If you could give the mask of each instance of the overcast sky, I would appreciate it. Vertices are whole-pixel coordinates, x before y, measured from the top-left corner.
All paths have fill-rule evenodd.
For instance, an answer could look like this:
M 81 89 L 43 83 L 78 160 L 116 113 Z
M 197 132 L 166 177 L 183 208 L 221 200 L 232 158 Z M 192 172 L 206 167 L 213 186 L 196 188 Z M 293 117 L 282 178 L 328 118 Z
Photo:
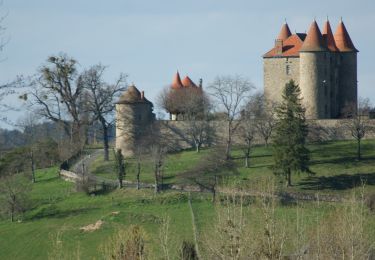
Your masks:
M 106 77 L 107 81 L 112 81 L 122 72 L 129 74 L 129 83 L 134 83 L 140 89 L 145 90 L 146 97 L 153 101 L 161 89 L 170 83 L 175 72 L 179 70 L 182 76 L 189 75 L 191 79 L 197 83 L 202 77 L 204 86 L 218 75 L 229 74 L 240 74 L 250 79 L 258 89 L 263 89 L 263 74 L 262 55 L 271 48 L 285 18 L 293 32 L 306 32 L 315 17 L 321 28 L 328 14 L 334 32 L 341 16 L 358 51 L 358 66 L 359 96 L 369 97 L 375 104 L 375 30 L 375 0 L 369 0 L 290 1 L 212 0 L 151 0 L 147 1 L 139 0 L 2 0 L 1 13 L 7 15 L 4 23 L 9 41 L 1 53 L 0 72 L 0 84 L 10 81 L 20 74 L 33 75 L 48 56 L 63 52 L 79 61 L 81 70 L 99 62 L 108 66 Z

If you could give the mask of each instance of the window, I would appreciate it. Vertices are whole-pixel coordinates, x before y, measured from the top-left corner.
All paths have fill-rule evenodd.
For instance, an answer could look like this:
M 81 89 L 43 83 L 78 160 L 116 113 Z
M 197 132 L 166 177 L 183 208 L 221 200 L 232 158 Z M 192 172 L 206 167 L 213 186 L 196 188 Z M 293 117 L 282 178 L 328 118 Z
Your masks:
M 290 75 L 291 74 L 291 70 L 290 65 L 286 65 L 286 75 Z

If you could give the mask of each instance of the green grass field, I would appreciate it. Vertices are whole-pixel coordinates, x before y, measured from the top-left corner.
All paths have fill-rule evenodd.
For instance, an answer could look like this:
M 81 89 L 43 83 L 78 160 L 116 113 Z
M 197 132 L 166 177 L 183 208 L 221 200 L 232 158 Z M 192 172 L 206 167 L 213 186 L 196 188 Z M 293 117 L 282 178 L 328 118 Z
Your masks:
M 365 181 L 367 190 L 375 191 L 375 140 L 364 140 L 362 146 L 363 159 L 359 161 L 356 158 L 356 143 L 353 141 L 344 141 L 328 142 L 321 144 L 312 144 L 308 146 L 311 152 L 311 170 L 316 174 L 310 177 L 302 173 L 299 175 L 292 175 L 294 186 L 288 189 L 291 191 L 311 193 L 326 193 L 330 194 L 345 193 L 350 192 L 351 189 L 361 185 L 361 181 Z M 254 148 L 250 160 L 250 168 L 245 168 L 242 151 L 238 149 L 234 149 L 232 155 L 238 167 L 238 175 L 233 179 L 251 183 L 256 179 L 268 176 L 273 176 L 272 169 L 273 162 L 272 153 L 272 147 L 259 146 Z M 209 148 L 197 153 L 194 151 L 186 151 L 168 155 L 164 169 L 164 183 L 169 184 L 182 182 L 177 175 L 193 167 L 200 160 L 204 160 L 206 154 L 210 152 Z M 114 168 L 113 152 L 111 152 L 110 161 L 105 162 L 101 156 L 91 165 L 90 170 L 93 174 L 110 179 L 116 179 Z M 152 159 L 145 157 L 142 161 L 141 182 L 150 183 L 154 183 Z M 127 174 L 126 179 L 132 181 L 136 181 L 136 160 L 133 158 L 127 160 Z
M 177 259 L 177 253 L 182 240 L 193 241 L 192 221 L 188 203 L 188 194 L 170 191 L 166 191 L 155 196 L 152 190 L 143 190 L 125 189 L 94 196 L 75 192 L 74 184 L 59 179 L 56 168 L 37 170 L 37 181 L 33 186 L 31 194 L 32 208 L 23 215 L 18 217 L 19 221 L 12 223 L 7 219 L 0 220 L 0 259 L 47 259 L 56 249 L 54 243 L 58 242 L 67 259 L 71 259 L 74 254 L 79 254 L 82 259 L 102 259 L 101 248 L 114 233 L 133 224 L 141 225 L 148 233 L 147 246 L 152 253 L 151 259 L 161 259 L 159 232 L 160 223 L 165 216 L 170 217 L 170 239 L 169 248 L 172 259 Z M 361 174 L 367 177 L 366 193 L 374 191 L 375 175 L 375 140 L 364 141 L 363 151 L 364 159 L 359 162 L 355 160 L 355 144 L 349 141 L 335 142 L 308 146 L 312 152 L 312 170 L 317 173 L 314 177 L 294 176 L 295 185 L 292 190 L 297 191 L 341 194 L 350 192 Z M 293 233 L 298 210 L 307 222 L 307 226 L 313 229 L 317 214 L 322 217 L 341 205 L 337 203 L 322 203 L 317 207 L 316 202 L 300 202 L 298 207 L 294 204 L 279 204 L 275 211 L 277 215 L 286 219 L 288 230 Z M 200 247 L 204 254 L 205 244 L 210 238 L 216 217 L 217 206 L 213 205 L 208 194 L 197 193 L 192 195 L 192 204 L 196 219 Z M 254 149 L 249 169 L 241 168 L 236 180 L 251 181 L 263 176 L 271 176 L 272 157 L 270 148 L 259 147 Z M 169 155 L 165 169 L 168 184 L 179 182 L 178 173 L 194 166 L 208 150 L 204 150 L 200 155 L 191 150 Z M 256 203 L 245 207 L 247 217 L 255 229 L 261 230 L 262 215 Z M 111 163 L 104 163 L 100 157 L 92 166 L 96 174 L 114 179 Z M 145 159 L 141 177 L 143 182 L 152 182 L 152 173 L 151 162 Z M 101 228 L 92 232 L 82 232 L 80 228 L 94 223 L 99 220 L 105 221 Z M 366 231 L 372 235 L 371 239 L 375 242 L 375 218 L 370 218 L 366 225 Z M 135 167 L 133 159 L 129 161 L 128 179 L 134 180 Z M 243 164 L 240 151 L 236 149 L 233 153 L 239 166 Z

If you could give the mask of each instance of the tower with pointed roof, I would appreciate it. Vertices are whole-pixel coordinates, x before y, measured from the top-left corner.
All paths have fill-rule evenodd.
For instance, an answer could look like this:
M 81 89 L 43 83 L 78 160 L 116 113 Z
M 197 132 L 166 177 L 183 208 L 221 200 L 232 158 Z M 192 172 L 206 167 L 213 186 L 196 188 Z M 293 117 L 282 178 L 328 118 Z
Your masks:
M 170 120 L 176 121 L 184 119 L 184 113 L 183 109 L 184 107 L 184 102 L 189 102 L 190 98 L 191 98 L 197 95 L 202 95 L 203 92 L 202 87 L 202 79 L 200 79 L 199 87 L 191 80 L 189 76 L 186 75 L 182 80 L 178 71 L 177 71 L 173 78 L 172 82 L 166 98 L 168 99 L 169 107 L 165 109 L 167 109 L 170 115 Z
M 354 46 L 346 29 L 341 20 L 334 36 L 329 22 L 327 18 L 321 33 L 318 25 L 314 19 L 309 29 L 307 34 L 303 33 L 291 34 L 288 24 L 284 23 L 272 49 L 263 55 L 264 65 L 264 91 L 266 99 L 272 102 L 280 102 L 282 90 L 287 82 L 293 80 L 300 86 L 307 118 L 316 119 L 337 118 L 341 116 L 345 106 L 357 103 L 357 50 Z
M 146 133 L 147 129 L 151 125 L 155 118 L 153 111 L 153 104 L 144 96 L 144 91 L 140 92 L 135 85 L 130 85 L 127 89 L 120 97 L 116 105 L 116 149 L 120 149 L 125 157 L 134 156 L 134 149 L 139 143 L 142 138 Z

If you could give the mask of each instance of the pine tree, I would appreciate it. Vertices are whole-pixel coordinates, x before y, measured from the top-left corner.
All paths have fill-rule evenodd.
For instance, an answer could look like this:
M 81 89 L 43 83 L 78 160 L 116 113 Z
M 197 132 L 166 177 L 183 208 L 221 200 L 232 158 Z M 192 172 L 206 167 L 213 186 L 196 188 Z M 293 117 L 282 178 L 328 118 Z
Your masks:
M 126 166 L 124 157 L 122 154 L 122 153 L 121 149 L 117 149 L 116 153 L 115 151 L 116 168 L 117 176 L 119 184 L 119 188 L 122 188 L 123 186 L 123 181 L 125 178 L 126 171 Z
M 288 186 L 292 185 L 291 174 L 294 172 L 304 172 L 311 173 L 308 165 L 310 157 L 309 156 L 309 151 L 305 146 L 308 131 L 305 116 L 305 109 L 302 107 L 301 102 L 302 98 L 300 97 L 301 91 L 298 85 L 292 80 L 288 83 L 287 83 L 283 92 L 281 105 L 276 109 L 277 121 L 275 128 L 275 134 L 273 142 L 274 154 L 273 152 L 274 162 L 274 173 L 285 176 Z

